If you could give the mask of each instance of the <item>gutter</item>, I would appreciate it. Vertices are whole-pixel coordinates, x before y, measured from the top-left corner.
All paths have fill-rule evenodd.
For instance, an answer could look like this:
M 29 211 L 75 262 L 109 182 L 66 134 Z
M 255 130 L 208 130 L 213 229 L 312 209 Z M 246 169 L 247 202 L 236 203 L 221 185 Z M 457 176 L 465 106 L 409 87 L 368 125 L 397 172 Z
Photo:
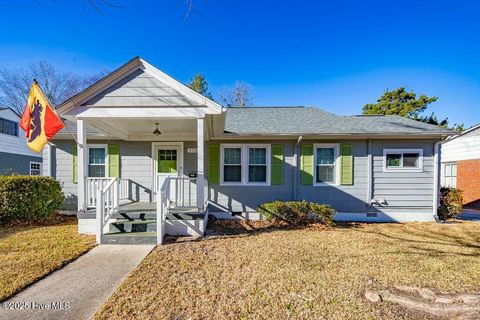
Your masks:
M 294 163 L 293 184 L 293 201 L 297 200 L 298 194 L 297 179 L 298 181 L 299 175 L 299 162 L 298 155 L 300 154 L 299 147 L 303 139 L 303 136 L 299 136 L 296 143 L 295 142 L 294 151 L 294 157 L 293 161 Z
M 432 212 L 433 216 L 436 221 L 439 221 L 438 212 L 437 212 L 439 204 L 439 175 L 439 166 L 441 158 L 441 152 L 440 148 L 441 144 L 441 141 L 439 141 L 435 143 L 434 148 L 434 174 L 433 195 Z

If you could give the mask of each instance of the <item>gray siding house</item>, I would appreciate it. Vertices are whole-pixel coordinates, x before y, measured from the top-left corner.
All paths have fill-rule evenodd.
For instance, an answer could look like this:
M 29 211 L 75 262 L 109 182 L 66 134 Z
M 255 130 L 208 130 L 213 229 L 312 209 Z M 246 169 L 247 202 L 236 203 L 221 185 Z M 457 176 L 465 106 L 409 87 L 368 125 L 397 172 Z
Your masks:
M 209 215 L 227 219 L 259 219 L 256 208 L 265 201 L 302 199 L 328 204 L 337 210 L 336 220 L 382 222 L 433 221 L 437 208 L 439 180 L 439 141 L 452 132 L 445 129 L 397 116 L 340 116 L 312 107 L 277 107 L 225 108 L 190 89 L 139 58 L 134 58 L 84 91 L 64 102 L 57 111 L 66 119 L 67 127 L 58 134 L 43 154 L 43 172 L 61 181 L 66 195 L 66 205 L 78 210 L 79 232 L 96 233 L 98 243 L 113 243 L 162 242 L 165 234 L 203 235 Z
M 42 154 L 37 153 L 29 149 L 26 143 L 25 131 L 19 130 L 19 123 L 20 117 L 9 107 L 0 107 L 0 175 L 22 174 L 25 175 L 40 175 L 42 171 Z

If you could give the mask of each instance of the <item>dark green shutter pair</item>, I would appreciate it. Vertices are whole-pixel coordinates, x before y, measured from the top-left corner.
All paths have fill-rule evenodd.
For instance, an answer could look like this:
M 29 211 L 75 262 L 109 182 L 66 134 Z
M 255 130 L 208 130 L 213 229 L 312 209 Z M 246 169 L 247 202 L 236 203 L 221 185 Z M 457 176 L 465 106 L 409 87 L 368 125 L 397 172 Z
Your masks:
M 118 144 L 108 144 L 107 150 L 108 158 L 107 156 L 108 162 L 107 164 L 108 168 L 108 177 L 120 177 L 120 149 Z M 72 181 L 77 184 L 78 181 L 78 176 L 77 145 L 73 143 L 72 148 Z
M 283 184 L 283 177 L 284 149 L 283 145 L 279 144 L 271 144 L 271 185 L 279 185 Z M 211 184 L 220 184 L 220 145 L 213 143 L 209 145 L 208 160 L 208 182 Z
M 351 144 L 340 144 L 340 185 L 353 185 L 353 149 Z M 301 175 L 301 184 L 306 185 L 312 185 L 314 180 L 314 149 L 313 144 L 303 144 L 302 146 L 300 163 Z

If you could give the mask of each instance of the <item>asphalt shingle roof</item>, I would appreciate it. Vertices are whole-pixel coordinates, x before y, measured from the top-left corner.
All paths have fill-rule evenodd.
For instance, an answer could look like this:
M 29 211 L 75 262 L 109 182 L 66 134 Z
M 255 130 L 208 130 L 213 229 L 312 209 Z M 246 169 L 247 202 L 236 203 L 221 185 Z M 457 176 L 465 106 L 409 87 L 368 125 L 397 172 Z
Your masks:
M 313 107 L 245 107 L 243 108 L 227 108 L 226 115 L 225 132 L 235 134 L 282 134 L 286 135 L 291 134 L 413 134 L 452 134 L 454 131 L 403 117 L 399 116 L 341 116 Z

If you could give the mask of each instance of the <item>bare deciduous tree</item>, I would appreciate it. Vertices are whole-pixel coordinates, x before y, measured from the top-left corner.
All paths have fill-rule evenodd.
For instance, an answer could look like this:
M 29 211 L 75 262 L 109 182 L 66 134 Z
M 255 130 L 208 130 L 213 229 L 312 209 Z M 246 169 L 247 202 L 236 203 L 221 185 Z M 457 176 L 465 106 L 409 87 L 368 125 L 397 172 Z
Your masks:
M 236 81 L 233 86 L 229 87 L 223 87 L 218 94 L 221 103 L 228 107 L 239 107 L 252 106 L 254 103 L 254 98 L 252 94 L 252 86 L 246 82 Z
M 47 61 L 40 61 L 18 69 L 9 69 L 5 67 L 0 67 L 0 104 L 5 105 L 11 108 L 20 115 L 25 105 L 30 87 L 34 78 L 37 80 L 47 98 L 55 107 L 65 100 L 81 91 L 85 88 L 99 79 L 106 74 L 106 71 L 96 74 L 88 76 L 80 76 L 70 72 L 64 72 L 57 69 Z

